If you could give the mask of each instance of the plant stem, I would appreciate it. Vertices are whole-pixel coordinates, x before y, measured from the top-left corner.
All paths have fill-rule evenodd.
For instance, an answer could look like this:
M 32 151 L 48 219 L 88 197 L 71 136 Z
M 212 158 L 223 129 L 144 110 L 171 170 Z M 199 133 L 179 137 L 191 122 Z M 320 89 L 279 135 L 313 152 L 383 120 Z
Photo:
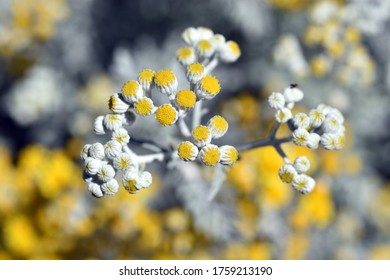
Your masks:
M 196 102 L 193 113 L 192 124 L 192 128 L 194 128 L 200 124 L 201 123 L 202 109 L 202 100 L 200 100 Z
M 292 137 L 284 137 L 286 138 L 281 138 L 277 139 L 275 138 L 273 139 L 269 138 L 258 140 L 248 143 L 237 146 L 236 147 L 237 151 L 241 152 L 257 148 L 268 146 L 274 146 L 289 142 L 292 140 Z
M 191 136 L 191 133 L 187 125 L 184 120 L 184 116 L 179 116 L 179 118 L 177 122 L 178 127 L 182 135 L 187 138 Z

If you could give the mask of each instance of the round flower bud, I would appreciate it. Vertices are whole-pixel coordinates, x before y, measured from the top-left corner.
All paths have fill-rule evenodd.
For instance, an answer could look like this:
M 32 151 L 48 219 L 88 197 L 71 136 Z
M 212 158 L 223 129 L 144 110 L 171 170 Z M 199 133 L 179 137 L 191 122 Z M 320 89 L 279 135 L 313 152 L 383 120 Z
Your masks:
M 195 84 L 201 80 L 201 79 L 204 75 L 204 68 L 202 64 L 198 63 L 193 63 L 187 66 L 186 74 L 187 80 L 191 83 Z
M 200 152 L 199 151 L 199 156 L 201 160 L 205 165 L 210 166 L 214 166 L 219 162 L 221 155 L 221 153 L 217 145 L 209 144 L 202 148 Z
M 322 128 L 325 133 L 336 133 L 340 131 L 342 124 L 341 126 L 340 120 L 337 116 L 331 113 L 330 113 L 328 114 L 327 114 L 323 123 L 322 124 Z
M 316 109 L 312 109 L 311 111 L 310 109 L 309 115 L 311 126 L 314 128 L 320 127 L 325 119 L 325 117 L 324 113 L 320 110 Z
M 101 189 L 105 195 L 113 195 L 118 192 L 119 186 L 119 184 L 116 179 L 110 179 L 109 181 L 102 184 Z
M 138 178 L 139 178 L 139 185 L 143 188 L 149 188 L 152 183 L 152 176 L 150 172 L 145 171 L 141 173 Z
M 113 178 L 114 178 L 115 174 L 115 170 L 114 169 L 111 165 L 107 164 L 102 164 L 97 173 L 98 178 L 102 181 L 105 182 L 107 182 Z
M 268 101 L 268 102 L 271 108 L 278 110 L 283 109 L 285 105 L 285 101 L 284 97 L 281 93 L 277 92 L 274 92 L 269 96 Z
M 221 88 L 218 80 L 213 76 L 207 75 L 201 79 L 199 83 L 196 84 L 195 94 L 196 93 L 200 99 L 211 99 L 217 95 L 220 92 Z
M 292 185 L 294 189 L 303 194 L 306 194 L 310 192 L 314 189 L 315 184 L 315 180 L 312 178 L 304 174 L 299 174 L 295 176 L 293 182 L 292 180 Z
M 332 133 L 324 133 L 321 137 L 321 143 L 324 147 L 326 149 L 330 150 L 334 150 L 336 149 L 337 141 L 337 135 Z
M 104 196 L 104 194 L 101 189 L 100 185 L 99 185 L 95 183 L 89 183 L 88 185 L 88 189 L 91 194 L 97 198 L 100 198 Z
M 340 149 L 344 148 L 345 144 L 345 134 L 342 132 L 336 134 L 336 145 L 335 150 L 342 150 Z
M 295 127 L 298 128 L 302 128 L 307 129 L 310 125 L 310 118 L 304 113 L 300 112 L 293 116 L 292 121 Z
M 123 86 L 121 91 L 123 99 L 127 102 L 129 103 L 133 103 L 143 97 L 143 90 L 141 86 L 137 81 L 133 80 L 126 82 Z
M 196 44 L 195 48 L 196 52 L 200 58 L 209 58 L 214 54 L 215 50 L 215 48 L 210 40 L 201 40 Z
M 235 147 L 227 145 L 226 145 L 219 147 L 220 153 L 221 151 L 220 163 L 224 165 L 228 165 L 230 166 L 236 163 L 238 159 L 238 152 Z
M 219 56 L 222 62 L 229 63 L 235 62 L 241 55 L 241 51 L 239 46 L 236 42 L 232 41 L 227 41 L 220 51 L 220 55 Z
M 86 144 L 82 149 L 80 155 L 81 160 L 84 162 L 88 156 L 89 148 L 93 145 L 89 144 Z
M 280 123 L 285 123 L 292 118 L 292 114 L 290 109 L 287 108 L 283 108 L 279 110 L 278 109 L 275 115 L 275 119 Z
M 307 142 L 307 147 L 311 149 L 317 149 L 319 147 L 319 143 L 321 139 L 321 136 L 316 133 L 310 133 L 309 135 L 308 144 Z
M 172 70 L 165 69 L 160 71 L 155 74 L 154 80 L 156 87 L 163 93 L 168 95 L 169 96 L 174 95 L 176 91 L 178 86 L 178 82 L 175 75 Z
M 293 165 L 295 169 L 298 173 L 303 173 L 307 172 L 310 168 L 310 162 L 308 158 L 304 156 L 299 156 L 301 157 L 297 157 L 294 162 L 294 165 Z
M 309 140 L 309 136 L 310 136 L 309 132 L 305 129 L 301 128 L 297 128 L 292 134 L 294 144 L 295 144 L 298 146 L 305 146 L 308 144 Z
M 192 45 L 193 45 L 198 42 L 199 38 L 199 33 L 197 29 L 193 27 L 188 27 L 190 28 L 185 29 L 183 33 L 182 32 L 182 37 L 187 44 Z
M 329 114 L 331 114 L 337 118 L 339 119 L 340 124 L 343 124 L 344 122 L 344 118 L 342 114 L 338 109 L 330 107 L 329 112 Z
M 123 101 L 122 100 L 117 93 L 113 95 L 112 94 L 109 100 L 109 108 L 112 112 L 117 113 L 119 114 L 124 113 L 129 109 L 129 105 Z
M 115 157 L 113 161 L 113 165 L 117 170 L 121 170 L 123 171 L 128 169 L 132 166 L 134 165 L 134 161 L 132 157 L 132 156 L 127 153 L 122 153 Z
M 130 137 L 128 134 L 127 130 L 123 128 L 121 128 L 114 130 L 114 131 L 111 139 L 116 141 L 120 143 L 121 145 L 125 145 L 129 143 Z
M 296 176 L 297 176 L 297 172 L 294 167 L 290 164 L 285 164 L 279 169 L 278 174 L 282 182 L 287 183 L 291 183 Z
M 179 158 L 185 161 L 191 161 L 195 160 L 199 152 L 197 147 L 192 143 L 188 141 L 186 141 L 181 143 L 180 143 L 177 148 Z
M 172 105 L 168 104 L 164 104 L 157 108 L 155 116 L 156 120 L 162 125 L 164 126 L 168 126 L 172 125 L 176 122 L 178 117 L 178 113 L 174 107 Z
M 109 130 L 111 130 L 111 131 L 119 128 L 122 127 L 123 121 L 123 116 L 119 114 L 107 114 L 104 118 L 103 122 L 105 127 Z
M 122 150 L 122 146 L 118 141 L 114 140 L 109 140 L 104 146 L 104 150 L 105 154 L 108 158 L 113 159 L 117 157 L 121 152 Z
M 176 53 L 177 59 L 181 65 L 186 66 L 196 62 L 196 58 L 195 51 L 193 48 L 189 47 L 184 47 L 186 48 L 180 48 Z
M 212 30 L 206 27 L 202 27 L 202 26 L 196 29 L 198 33 L 198 36 L 199 40 L 210 40 L 213 36 L 214 34 Z
M 87 157 L 84 163 L 85 171 L 86 173 L 90 175 L 94 175 L 97 174 L 97 173 L 100 168 L 102 164 L 103 163 L 99 160 L 91 157 Z
M 143 98 L 136 102 L 134 106 L 135 112 L 139 115 L 143 116 L 147 116 L 153 113 L 154 108 L 155 108 L 153 103 L 152 99 L 151 99 L 147 97 L 143 97 Z
M 206 145 L 210 143 L 212 138 L 211 132 L 208 127 L 201 125 L 199 125 L 193 129 L 191 134 L 195 144 L 199 147 L 205 146 Z
M 228 123 L 224 117 L 217 115 L 210 119 L 208 123 L 208 127 L 211 132 L 212 137 L 215 139 L 217 139 L 223 136 L 227 132 L 228 128 Z
M 293 84 L 291 85 L 285 89 L 283 93 L 286 103 L 294 103 L 298 102 L 302 100 L 304 96 L 303 92 L 300 90 L 296 84 Z
M 183 110 L 187 110 L 191 109 L 195 106 L 196 102 L 196 95 L 193 91 L 189 90 L 182 90 L 178 92 L 175 98 L 175 102 L 178 107 Z
M 100 143 L 94 143 L 89 149 L 88 153 L 90 157 L 100 160 L 103 160 L 105 156 L 104 149 L 103 145 Z
M 132 171 L 129 171 L 124 173 L 122 181 L 123 185 L 123 186 L 127 192 L 131 193 L 129 194 L 134 194 L 138 192 L 142 187 L 139 183 L 139 180 L 138 175 L 136 172 Z
M 323 114 L 326 115 L 329 113 L 330 113 L 331 107 L 327 105 L 323 104 L 320 104 L 317 106 L 317 110 L 322 111 Z
M 215 34 L 210 40 L 214 46 L 216 51 L 219 52 L 221 52 L 225 46 L 226 40 L 224 36 L 220 34 Z
M 153 70 L 147 69 L 143 69 L 145 70 L 141 70 L 138 74 L 137 80 L 139 84 L 140 84 L 144 91 L 150 91 L 151 89 L 154 85 L 153 81 L 154 79 L 155 73 Z
M 104 135 L 105 133 L 103 122 L 104 118 L 104 116 L 99 116 L 95 119 L 94 124 L 94 131 L 96 135 Z

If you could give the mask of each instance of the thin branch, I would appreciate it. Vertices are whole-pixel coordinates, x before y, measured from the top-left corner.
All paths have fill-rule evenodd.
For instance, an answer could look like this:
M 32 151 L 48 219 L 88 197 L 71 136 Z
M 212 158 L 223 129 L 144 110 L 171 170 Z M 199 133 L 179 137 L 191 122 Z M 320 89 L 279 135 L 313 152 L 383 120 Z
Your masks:
M 187 138 L 191 136 L 191 133 L 187 125 L 184 120 L 184 116 L 179 116 L 179 118 L 177 122 L 176 123 L 182 135 L 183 136 Z
M 290 142 L 292 141 L 292 137 L 284 137 L 286 138 L 272 139 L 268 138 L 254 141 L 249 143 L 243 144 L 235 147 L 240 152 L 257 148 L 268 146 L 273 146 L 284 143 Z
M 204 71 L 206 75 L 212 72 L 218 65 L 218 59 L 219 58 L 215 57 L 206 65 L 205 64 Z
M 202 113 L 202 100 L 200 100 L 196 102 L 193 112 L 192 123 L 192 128 L 194 128 L 199 125 L 200 125 L 201 121 Z

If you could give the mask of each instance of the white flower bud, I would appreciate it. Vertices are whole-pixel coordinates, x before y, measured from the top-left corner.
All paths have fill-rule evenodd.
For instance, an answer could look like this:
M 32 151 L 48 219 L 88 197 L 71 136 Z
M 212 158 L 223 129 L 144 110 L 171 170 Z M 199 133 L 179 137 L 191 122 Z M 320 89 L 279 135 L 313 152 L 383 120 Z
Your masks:
M 95 183 L 89 183 L 88 185 L 88 189 L 90 193 L 94 196 L 98 198 L 100 198 L 104 196 L 104 194 L 101 189 L 100 185 L 99 185 Z
M 129 143 L 130 137 L 128 134 L 127 130 L 123 128 L 121 128 L 114 130 L 114 131 L 111 139 L 116 141 L 120 143 L 121 145 L 125 145 Z
M 215 34 L 210 40 L 214 46 L 217 52 L 223 51 L 222 50 L 225 46 L 226 40 L 224 36 L 220 34 Z
M 284 108 L 285 104 L 285 99 L 283 95 L 281 93 L 277 92 L 274 92 L 269 96 L 268 101 L 268 102 L 271 108 L 278 110 Z
M 95 119 L 94 124 L 94 130 L 95 134 L 100 135 L 104 135 L 105 133 L 103 122 L 104 118 L 104 116 L 99 116 Z
M 283 94 L 286 102 L 289 103 L 294 103 L 298 102 L 302 100 L 304 96 L 303 92 L 300 90 L 296 84 L 292 84 L 284 90 Z
M 104 148 L 102 144 L 100 143 L 95 143 L 89 148 L 88 152 L 90 157 L 97 159 L 102 160 L 105 158 Z
M 107 164 L 103 164 L 99 169 L 97 173 L 98 178 L 102 181 L 105 182 L 107 182 L 113 178 L 114 178 L 115 174 L 115 170 L 114 169 L 111 165 Z
M 302 128 L 307 129 L 310 125 L 310 118 L 304 113 L 300 112 L 293 116 L 292 121 L 295 127 L 300 128 Z
M 295 176 L 292 182 L 292 185 L 294 189 L 303 194 L 306 194 L 310 192 L 314 189 L 315 184 L 315 180 L 309 176 L 308 176 L 304 174 L 297 174 L 299 175 Z
M 229 166 L 233 165 L 237 162 L 238 158 L 238 152 L 235 147 L 228 145 L 224 145 L 219 148 L 220 152 L 221 152 L 220 163 L 224 165 L 229 165 Z
M 103 163 L 99 160 L 91 157 L 87 157 L 84 163 L 86 173 L 90 175 L 95 175 L 98 171 L 100 168 L 102 164 Z
M 118 192 L 119 187 L 119 183 L 115 179 L 111 179 L 103 184 L 102 183 L 101 190 L 102 190 L 104 194 L 109 195 L 113 195 Z
M 133 164 L 134 166 L 135 162 L 131 155 L 130 155 L 127 153 L 121 153 L 116 157 L 114 158 L 113 163 L 114 167 L 119 170 L 123 170 L 122 171 L 129 169 Z
M 214 34 L 212 30 L 206 27 L 201 26 L 197 28 L 198 36 L 199 36 L 199 40 L 210 40 L 213 36 Z
M 325 119 L 325 114 L 320 110 L 316 109 L 312 109 L 309 113 L 310 121 L 312 127 L 315 128 L 320 127 Z
M 321 111 L 324 115 L 326 115 L 330 112 L 331 108 L 331 107 L 325 104 L 320 104 L 317 106 L 317 110 Z
M 86 144 L 82 149 L 80 155 L 81 160 L 84 162 L 88 156 L 88 154 L 89 148 L 93 145 L 89 144 Z
M 337 146 L 337 140 L 338 142 L 337 135 L 338 134 L 328 133 L 324 133 L 321 137 L 321 143 L 324 147 L 326 149 L 331 150 L 335 150 Z
M 152 176 L 150 172 L 144 171 L 139 176 L 139 185 L 143 188 L 148 188 L 152 183 Z
M 340 120 L 335 114 L 331 113 L 327 114 L 323 123 L 322 124 L 322 128 L 325 133 L 336 133 L 339 131 L 340 131 L 342 124 L 341 126 Z
M 185 29 L 183 33 L 182 32 L 182 37 L 187 44 L 190 45 L 194 45 L 197 43 L 199 39 L 199 35 L 198 30 L 193 27 L 191 27 L 186 29 Z
M 309 132 L 305 129 L 301 128 L 299 128 L 295 130 L 292 135 L 294 144 L 298 145 L 299 146 L 305 146 L 308 144 L 309 140 L 309 136 L 310 136 Z
M 125 189 L 127 191 L 132 194 L 134 194 L 138 192 L 142 187 L 139 183 L 139 178 L 137 173 L 132 170 L 126 170 L 128 171 L 124 173 L 122 180 L 123 186 Z
M 316 149 L 320 146 L 319 145 L 321 139 L 321 136 L 319 134 L 315 133 L 310 133 L 307 145 L 308 148 L 312 149 Z
M 241 55 L 241 51 L 239 46 L 236 42 L 232 41 L 227 41 L 221 49 L 219 53 L 220 60 L 225 63 L 231 63 L 236 61 Z
M 115 94 L 111 96 L 109 100 L 109 109 L 115 113 L 122 114 L 120 113 L 124 113 L 129 109 L 129 105 L 122 100 L 118 94 Z
M 280 123 L 285 123 L 289 120 L 291 119 L 292 115 L 291 110 L 287 108 L 283 108 L 279 110 L 278 110 L 275 115 L 275 119 Z
M 303 173 L 307 172 L 310 168 L 310 162 L 308 158 L 304 156 L 299 156 L 301 157 L 297 157 L 294 162 L 294 165 L 293 165 L 295 169 L 298 173 Z
M 285 164 L 279 169 L 278 174 L 283 183 L 291 183 L 295 177 L 296 177 L 297 173 L 294 167 L 290 164 Z
M 118 141 L 114 140 L 109 140 L 104 146 L 104 150 L 105 154 L 108 158 L 112 159 L 116 157 L 120 154 L 122 150 L 122 146 Z
M 105 127 L 109 130 L 114 130 L 119 128 L 122 127 L 123 121 L 123 115 L 119 114 L 107 114 L 104 118 L 103 122 Z
M 339 119 L 340 124 L 343 124 L 344 122 L 344 117 L 343 115 L 338 109 L 334 108 L 330 108 L 329 114 L 331 114 L 335 116 L 335 117 Z

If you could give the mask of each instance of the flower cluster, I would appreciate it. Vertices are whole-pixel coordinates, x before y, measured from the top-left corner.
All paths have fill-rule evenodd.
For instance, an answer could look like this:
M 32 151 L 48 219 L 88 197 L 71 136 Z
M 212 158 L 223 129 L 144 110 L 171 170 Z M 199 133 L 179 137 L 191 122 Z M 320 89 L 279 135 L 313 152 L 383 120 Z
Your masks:
M 320 144 L 327 150 L 341 150 L 345 144 L 345 135 L 344 118 L 342 114 L 338 109 L 322 104 L 318 105 L 317 108 L 310 110 L 308 114 L 300 112 L 293 115 L 291 111 L 296 103 L 302 100 L 304 96 L 303 92 L 299 88 L 297 84 L 292 84 L 284 90 L 283 94 L 278 92 L 274 92 L 269 96 L 268 101 L 270 107 L 276 110 L 275 118 L 278 123 L 287 123 L 292 133 L 292 140 L 295 145 L 300 146 L 305 146 L 311 149 L 317 149 Z M 283 182 L 292 184 L 295 189 L 302 193 L 310 192 L 314 187 L 315 183 L 313 179 L 303 173 L 307 171 L 310 167 L 310 163 L 308 159 L 304 157 L 298 157 L 292 166 L 286 157 L 285 159 L 286 165 L 282 166 L 279 172 L 279 176 Z
M 194 161 L 198 156 L 201 162 L 208 166 L 214 166 L 219 163 L 231 166 L 238 160 L 238 152 L 235 147 L 228 145 L 224 145 L 220 147 L 211 143 L 212 139 L 216 139 L 222 137 L 226 132 L 228 128 L 228 123 L 223 117 L 216 115 L 209 120 L 207 126 L 201 125 L 197 126 L 193 129 L 191 134 L 193 142 L 185 141 L 179 144 L 177 149 L 179 158 L 185 161 Z
M 151 173 L 139 169 L 142 163 L 165 158 L 164 154 L 153 155 L 146 160 L 129 149 L 127 145 L 130 140 L 129 132 L 122 126 L 132 124 L 137 116 L 143 117 L 154 115 L 155 119 L 163 126 L 170 126 L 176 123 L 183 137 L 192 138 L 193 142 L 185 141 L 180 144 L 176 152 L 180 158 L 186 161 L 194 160 L 199 156 L 200 161 L 209 166 L 213 166 L 219 163 L 226 165 L 232 165 L 237 161 L 238 153 L 234 147 L 227 145 L 219 147 L 212 144 L 210 140 L 222 137 L 228 129 L 228 122 L 222 116 L 215 116 L 210 119 L 207 126 L 200 125 L 202 113 L 201 111 L 202 101 L 214 98 L 220 92 L 221 87 L 217 78 L 209 74 L 217 65 L 219 61 L 227 63 L 236 61 L 241 53 L 239 46 L 233 41 L 227 41 L 222 35 L 213 33 L 210 29 L 203 27 L 186 29 L 182 35 L 184 40 L 189 46 L 178 50 L 176 54 L 179 62 L 183 65 L 189 85 L 186 89 L 178 90 L 178 80 L 172 70 L 164 69 L 156 72 L 150 69 L 140 70 L 137 79 L 125 82 L 120 92 L 110 96 L 108 104 L 111 113 L 97 117 L 94 124 L 94 131 L 98 136 L 111 132 L 111 139 L 104 144 L 98 143 L 85 145 L 81 153 L 85 169 L 84 176 L 90 192 L 95 196 L 112 195 L 118 191 L 119 183 L 114 177 L 119 170 L 123 173 L 122 184 L 129 193 L 135 193 L 142 188 L 149 187 L 152 181 Z M 151 97 L 154 88 L 167 97 L 168 102 L 156 107 Z M 193 108 L 193 128 L 191 133 L 184 119 Z

